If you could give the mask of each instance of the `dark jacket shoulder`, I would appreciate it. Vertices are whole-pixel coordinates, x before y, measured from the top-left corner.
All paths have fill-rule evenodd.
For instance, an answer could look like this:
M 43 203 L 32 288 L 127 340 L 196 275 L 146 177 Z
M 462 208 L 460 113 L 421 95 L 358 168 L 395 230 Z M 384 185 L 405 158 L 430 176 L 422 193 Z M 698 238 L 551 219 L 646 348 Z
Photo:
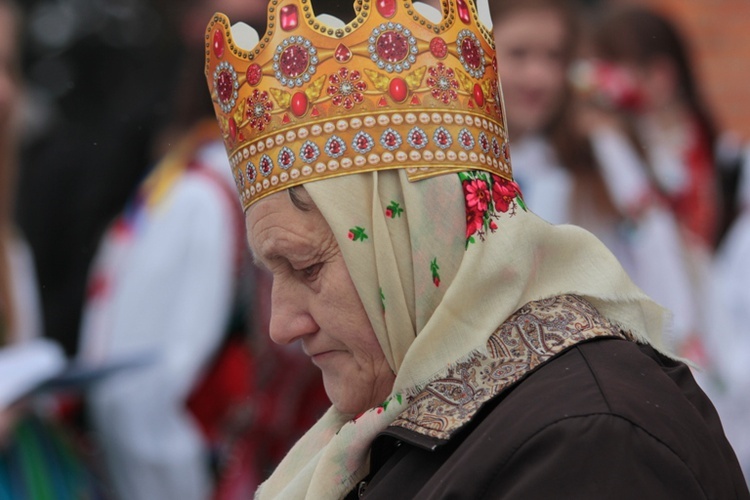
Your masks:
M 605 339 L 576 344 L 485 404 L 465 426 L 445 441 L 430 443 L 430 438 L 403 428 L 390 428 L 374 442 L 371 455 L 372 473 L 360 488 L 366 498 L 524 498 L 615 498 L 746 499 L 750 497 L 734 453 L 725 438 L 717 414 L 685 365 L 661 356 L 651 348 L 623 340 Z

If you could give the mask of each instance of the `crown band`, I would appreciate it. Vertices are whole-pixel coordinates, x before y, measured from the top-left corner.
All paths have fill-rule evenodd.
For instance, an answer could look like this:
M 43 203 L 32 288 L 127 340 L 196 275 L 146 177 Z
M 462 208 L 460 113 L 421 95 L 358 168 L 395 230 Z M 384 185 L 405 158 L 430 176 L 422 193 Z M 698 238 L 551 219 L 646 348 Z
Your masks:
M 217 13 L 207 27 L 206 74 L 243 208 L 272 193 L 307 182 L 354 173 L 396 168 L 405 169 L 411 180 L 471 169 L 485 170 L 510 180 L 512 176 L 493 41 L 465 0 L 443 0 L 444 22 L 435 25 L 420 18 L 409 1 L 385 0 L 357 0 L 357 18 L 342 29 L 327 28 L 316 20 L 307 0 L 272 0 L 269 6 L 268 34 L 252 52 L 235 46 L 228 18 Z

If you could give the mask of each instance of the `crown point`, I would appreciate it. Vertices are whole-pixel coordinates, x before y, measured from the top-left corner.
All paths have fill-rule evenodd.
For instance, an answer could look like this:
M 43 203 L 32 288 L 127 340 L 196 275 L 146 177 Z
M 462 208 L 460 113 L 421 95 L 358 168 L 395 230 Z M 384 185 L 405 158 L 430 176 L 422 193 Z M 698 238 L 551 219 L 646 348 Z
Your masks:
M 484 105 L 485 98 L 483 90 L 481 86 L 477 83 L 475 83 L 473 91 L 473 95 L 474 99 L 479 107 L 482 108 Z
M 334 54 L 335 59 L 340 63 L 346 63 L 351 59 L 352 55 L 351 50 L 342 43 L 340 43 L 337 48 Z
M 304 92 L 297 92 L 292 96 L 291 103 L 291 109 L 295 116 L 300 117 L 304 116 L 308 110 L 308 106 L 309 102 L 307 96 Z
M 259 84 L 262 77 L 262 70 L 260 66 L 256 63 L 247 67 L 246 74 L 247 81 L 251 86 L 255 86 Z
M 397 8 L 396 0 L 377 0 L 376 5 L 377 9 L 381 16 L 386 18 L 390 18 L 394 16 L 396 12 L 396 6 Z
M 465 0 L 457 0 L 457 8 L 459 17 L 464 24 L 470 24 L 471 18 L 469 9 L 467 4 Z
M 280 11 L 280 23 L 282 30 L 287 31 L 291 31 L 297 28 L 299 24 L 299 13 L 298 9 L 296 5 L 287 5 L 282 7 Z
M 216 57 L 220 59 L 223 57 L 225 50 L 224 36 L 220 29 L 215 29 L 213 36 L 213 50 Z
M 394 101 L 400 103 L 405 101 L 408 96 L 408 88 L 405 80 L 399 77 L 396 77 L 391 80 L 389 87 L 389 92 Z
M 448 52 L 448 48 L 447 44 L 443 39 L 439 37 L 434 37 L 430 42 L 430 50 L 433 56 L 439 59 L 443 59 L 447 56 Z

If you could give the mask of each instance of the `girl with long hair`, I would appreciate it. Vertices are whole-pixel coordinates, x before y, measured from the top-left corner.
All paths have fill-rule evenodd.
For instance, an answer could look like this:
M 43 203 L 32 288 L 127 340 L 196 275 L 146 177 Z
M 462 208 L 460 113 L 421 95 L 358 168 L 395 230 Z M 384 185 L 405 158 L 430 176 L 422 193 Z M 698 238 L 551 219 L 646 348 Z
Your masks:
M 513 160 L 516 167 L 516 177 L 524 192 L 529 208 L 548 221 L 556 224 L 575 223 L 594 233 L 619 259 L 635 283 L 674 313 L 674 329 L 677 345 L 694 330 L 696 321 L 688 275 L 682 252 L 682 245 L 675 220 L 656 194 L 637 143 L 632 140 L 624 118 L 620 112 L 605 112 L 578 92 L 571 77 L 574 60 L 579 53 L 581 25 L 580 19 L 572 3 L 565 0 L 500 0 L 493 4 L 493 17 L 498 57 L 498 66 L 503 85 Z

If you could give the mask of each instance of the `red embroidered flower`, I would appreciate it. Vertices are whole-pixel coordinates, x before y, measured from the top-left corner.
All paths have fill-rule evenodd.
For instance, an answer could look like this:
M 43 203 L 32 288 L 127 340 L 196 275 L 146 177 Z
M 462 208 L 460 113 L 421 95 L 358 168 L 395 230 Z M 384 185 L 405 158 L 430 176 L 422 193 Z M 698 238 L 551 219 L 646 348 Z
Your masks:
M 483 213 L 473 210 L 471 210 L 467 205 L 466 214 L 466 239 L 470 238 L 473 234 L 477 233 L 483 226 Z
M 348 68 L 343 67 L 337 72 L 330 76 L 329 80 L 330 84 L 327 90 L 328 95 L 332 97 L 332 103 L 337 106 L 342 106 L 347 110 L 352 109 L 354 105 L 363 102 L 364 98 L 363 92 L 367 89 L 367 84 L 361 80 L 361 74 L 356 69 L 350 72 Z
M 247 116 L 251 127 L 260 131 L 263 131 L 272 118 L 270 112 L 273 108 L 273 104 L 270 100 L 268 92 L 255 89 L 252 94 L 247 100 Z
M 393 213 L 391 209 L 386 209 L 385 214 L 386 217 L 391 218 L 392 218 Z
M 515 182 L 506 180 L 493 175 L 493 185 L 492 194 L 494 201 L 496 211 L 503 212 L 507 212 L 509 209 L 512 202 L 520 193 L 520 188 Z
M 465 196 L 467 208 L 469 208 L 479 212 L 485 212 L 488 208 L 491 197 L 488 185 L 485 181 L 479 179 L 475 179 L 464 183 Z
M 431 94 L 434 98 L 447 104 L 457 99 L 458 95 L 457 90 L 459 86 L 452 68 L 446 67 L 442 62 L 437 65 L 429 68 L 429 76 L 426 83 L 432 88 Z

